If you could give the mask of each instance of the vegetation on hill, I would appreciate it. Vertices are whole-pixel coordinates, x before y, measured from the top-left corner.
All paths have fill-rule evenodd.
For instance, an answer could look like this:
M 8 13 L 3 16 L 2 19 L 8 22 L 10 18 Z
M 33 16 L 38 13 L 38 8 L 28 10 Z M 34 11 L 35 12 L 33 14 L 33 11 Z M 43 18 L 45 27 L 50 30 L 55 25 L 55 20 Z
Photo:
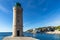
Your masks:
M 49 26 L 45 27 L 40 27 L 42 28 L 38 27 L 40 28 L 35 28 L 35 30 L 31 29 L 26 31 L 26 32 L 30 32 L 33 33 L 33 31 L 38 32 L 36 33 L 45 32 L 52 31 L 59 30 L 60 32 L 60 26 Z
M 60 26 L 56 26 L 55 29 L 55 30 L 59 30 L 60 32 Z

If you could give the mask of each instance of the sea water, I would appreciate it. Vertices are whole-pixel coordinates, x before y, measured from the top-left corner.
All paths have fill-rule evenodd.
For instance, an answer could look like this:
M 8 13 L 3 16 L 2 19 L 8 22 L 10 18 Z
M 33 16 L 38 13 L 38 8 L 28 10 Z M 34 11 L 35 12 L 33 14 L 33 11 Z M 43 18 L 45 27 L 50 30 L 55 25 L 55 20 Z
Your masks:
M 31 37 L 36 38 L 40 40 L 60 40 L 60 34 L 52 34 L 40 33 L 33 34 L 31 33 L 23 33 L 25 37 Z M 7 36 L 11 36 L 12 34 L 12 32 L 0 32 L 0 40 L 1 40 L 5 37 Z

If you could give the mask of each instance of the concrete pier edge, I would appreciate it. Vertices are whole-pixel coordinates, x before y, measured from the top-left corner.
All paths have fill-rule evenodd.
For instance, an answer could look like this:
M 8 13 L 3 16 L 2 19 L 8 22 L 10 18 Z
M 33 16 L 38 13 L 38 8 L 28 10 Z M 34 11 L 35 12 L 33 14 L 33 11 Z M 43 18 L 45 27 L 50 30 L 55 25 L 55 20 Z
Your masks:
M 9 37 L 4 37 L 3 40 L 38 40 L 38 39 L 30 37 L 15 37 L 7 36 Z

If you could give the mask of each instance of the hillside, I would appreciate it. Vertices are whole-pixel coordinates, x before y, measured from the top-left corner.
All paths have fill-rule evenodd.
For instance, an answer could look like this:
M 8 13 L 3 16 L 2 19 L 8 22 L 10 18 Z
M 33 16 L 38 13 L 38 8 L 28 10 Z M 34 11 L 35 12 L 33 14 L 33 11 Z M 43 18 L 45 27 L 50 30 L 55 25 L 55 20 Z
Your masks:
M 35 30 L 31 29 L 30 29 L 25 32 L 36 33 L 47 32 L 53 31 L 57 30 L 60 31 L 60 26 L 46 26 L 48 27 L 43 27 L 35 28 Z

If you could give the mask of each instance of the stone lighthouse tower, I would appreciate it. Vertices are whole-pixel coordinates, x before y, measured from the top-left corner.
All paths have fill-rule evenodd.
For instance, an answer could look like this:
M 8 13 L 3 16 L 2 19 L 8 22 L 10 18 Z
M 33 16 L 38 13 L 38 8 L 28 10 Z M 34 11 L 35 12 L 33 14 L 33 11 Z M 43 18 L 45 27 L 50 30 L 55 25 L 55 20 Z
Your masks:
M 16 4 L 13 8 L 13 37 L 16 37 L 23 36 L 23 15 L 22 14 L 23 10 L 20 3 L 16 3 Z
M 22 37 L 23 35 L 23 13 L 22 15 L 23 10 L 20 3 L 16 3 L 16 4 L 13 8 L 13 35 L 8 37 L 3 38 L 3 40 L 37 40 L 37 39 L 30 37 Z

